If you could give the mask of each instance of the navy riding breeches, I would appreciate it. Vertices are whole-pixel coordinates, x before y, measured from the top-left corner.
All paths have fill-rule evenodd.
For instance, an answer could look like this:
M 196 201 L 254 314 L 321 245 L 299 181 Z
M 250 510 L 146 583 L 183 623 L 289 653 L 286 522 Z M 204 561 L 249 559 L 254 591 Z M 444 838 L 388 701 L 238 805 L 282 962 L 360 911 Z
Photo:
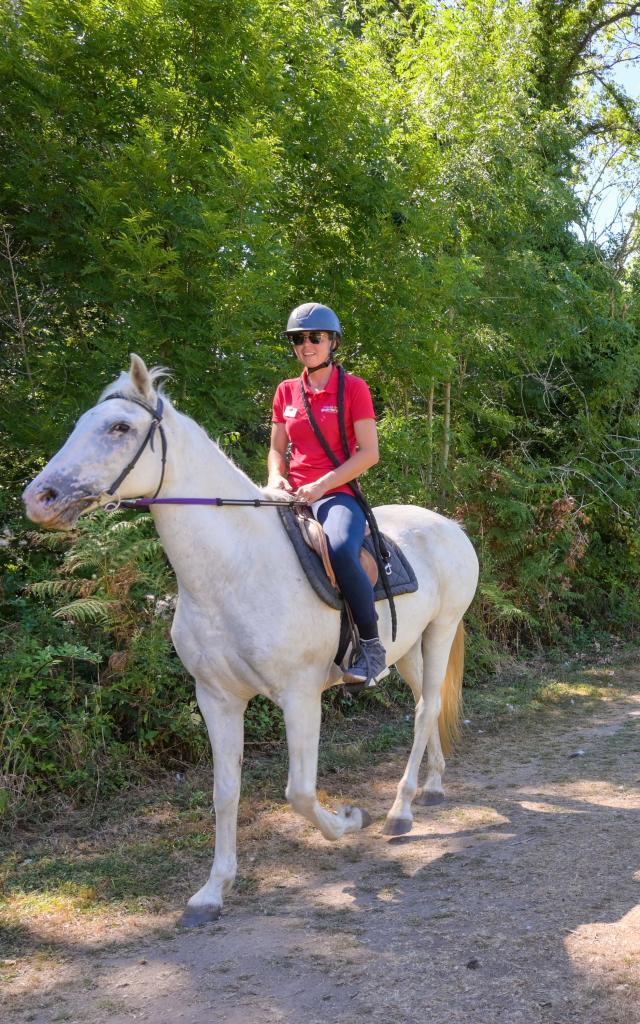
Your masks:
M 352 495 L 341 492 L 332 494 L 313 503 L 312 508 L 315 517 L 323 527 L 326 535 L 330 559 L 339 587 L 350 608 L 361 638 L 368 639 L 378 636 L 377 620 L 374 603 L 373 588 L 359 560 L 359 553 L 364 539 L 366 524 L 365 514 L 357 499 Z

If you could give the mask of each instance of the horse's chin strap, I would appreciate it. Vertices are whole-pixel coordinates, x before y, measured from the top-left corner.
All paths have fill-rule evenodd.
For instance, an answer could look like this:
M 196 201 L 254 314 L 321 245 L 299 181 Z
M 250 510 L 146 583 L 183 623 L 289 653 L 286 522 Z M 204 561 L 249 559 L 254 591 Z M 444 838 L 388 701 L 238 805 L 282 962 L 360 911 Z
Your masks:
M 165 432 L 162 425 L 163 407 L 163 400 L 158 396 L 155 409 L 147 403 L 140 399 L 120 393 L 111 393 L 102 400 L 119 399 L 132 402 L 144 408 L 152 417 L 152 421 L 148 431 L 141 445 L 133 457 L 109 488 L 104 493 L 113 496 L 123 481 L 134 468 L 148 444 L 154 452 L 154 439 L 156 428 L 159 432 L 161 441 L 161 452 L 162 460 L 160 481 L 152 498 L 156 498 L 162 486 L 165 474 L 167 451 L 167 444 Z

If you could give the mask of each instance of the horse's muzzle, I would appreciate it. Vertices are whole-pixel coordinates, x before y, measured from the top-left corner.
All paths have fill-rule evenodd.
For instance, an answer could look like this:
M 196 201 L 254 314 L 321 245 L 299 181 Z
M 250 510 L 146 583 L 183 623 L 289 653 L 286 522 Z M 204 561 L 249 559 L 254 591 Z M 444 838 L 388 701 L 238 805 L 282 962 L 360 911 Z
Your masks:
M 33 522 L 46 529 L 68 530 L 73 528 L 81 513 L 97 503 L 97 496 L 86 492 L 83 488 L 77 487 L 70 489 L 54 479 L 47 480 L 37 477 L 27 487 L 22 495 L 27 516 Z

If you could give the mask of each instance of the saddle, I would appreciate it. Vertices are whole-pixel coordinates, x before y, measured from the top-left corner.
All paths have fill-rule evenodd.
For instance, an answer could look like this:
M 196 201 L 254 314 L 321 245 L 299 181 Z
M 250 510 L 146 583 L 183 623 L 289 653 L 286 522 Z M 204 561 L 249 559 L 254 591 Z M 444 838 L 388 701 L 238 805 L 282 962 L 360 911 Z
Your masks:
M 344 601 L 338 588 L 329 558 L 326 537 L 322 526 L 313 517 L 309 507 L 283 504 L 277 508 L 283 525 L 310 583 L 319 597 L 332 608 L 341 611 L 344 607 Z M 417 591 L 418 583 L 414 571 L 401 549 L 384 534 L 385 547 L 389 552 L 389 559 L 385 566 L 388 586 L 394 596 Z M 374 598 L 377 602 L 388 597 L 380 578 L 371 535 L 367 534 L 360 552 L 360 561 L 374 588 Z
M 337 583 L 329 556 L 326 535 L 322 526 L 314 517 L 309 506 L 294 506 L 294 513 L 297 519 L 297 524 L 304 540 L 308 547 L 318 555 L 331 585 L 337 589 Z M 363 545 L 359 554 L 360 562 L 373 588 L 377 584 L 379 572 L 377 562 L 371 553 Z M 371 532 L 367 529 L 367 535 Z

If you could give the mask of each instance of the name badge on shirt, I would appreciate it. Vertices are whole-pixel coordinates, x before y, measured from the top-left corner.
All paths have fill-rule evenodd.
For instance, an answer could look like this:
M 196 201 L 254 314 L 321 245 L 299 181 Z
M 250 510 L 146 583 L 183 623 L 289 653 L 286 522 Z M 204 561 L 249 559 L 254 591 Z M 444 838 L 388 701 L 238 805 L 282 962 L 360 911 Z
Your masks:
M 292 418 L 297 416 L 298 410 L 295 406 L 289 405 L 284 408 L 284 416 L 287 418 Z

